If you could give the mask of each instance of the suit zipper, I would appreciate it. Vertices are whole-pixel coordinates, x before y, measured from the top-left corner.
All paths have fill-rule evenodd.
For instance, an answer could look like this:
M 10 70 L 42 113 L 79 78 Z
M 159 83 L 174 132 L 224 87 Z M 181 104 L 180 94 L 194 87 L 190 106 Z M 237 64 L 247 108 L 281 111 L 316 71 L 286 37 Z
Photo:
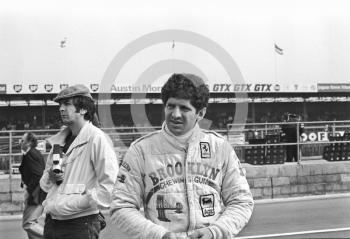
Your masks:
M 185 182 L 184 187 L 185 185 L 186 198 L 188 209 L 188 220 L 189 220 L 188 224 L 187 229 L 186 231 L 188 232 L 190 228 L 191 224 L 191 213 L 189 200 L 189 196 L 187 184 L 188 180 L 187 179 L 187 159 L 188 153 L 187 149 L 184 149 L 185 153 L 186 153 L 184 165 L 185 169 Z

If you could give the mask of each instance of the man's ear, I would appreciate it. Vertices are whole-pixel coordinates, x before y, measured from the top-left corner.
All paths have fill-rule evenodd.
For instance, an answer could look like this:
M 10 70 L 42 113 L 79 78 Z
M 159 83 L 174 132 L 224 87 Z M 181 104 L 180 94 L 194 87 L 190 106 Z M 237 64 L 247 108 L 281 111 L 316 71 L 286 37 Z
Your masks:
M 199 121 L 203 119 L 206 113 L 206 109 L 208 108 L 205 107 L 203 108 L 202 109 L 198 111 L 198 116 L 197 121 Z

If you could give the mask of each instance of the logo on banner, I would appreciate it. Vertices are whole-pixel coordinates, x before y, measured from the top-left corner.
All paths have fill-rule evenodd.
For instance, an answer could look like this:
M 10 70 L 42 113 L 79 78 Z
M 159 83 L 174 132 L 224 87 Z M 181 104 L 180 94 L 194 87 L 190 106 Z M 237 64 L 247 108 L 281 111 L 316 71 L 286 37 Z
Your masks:
M 112 92 L 116 92 L 116 88 L 115 85 L 111 85 L 111 87 L 110 91 Z
M 29 85 L 29 87 L 30 91 L 34 93 L 35 92 L 38 90 L 38 85 L 36 84 L 33 84 Z
M 53 85 L 51 84 L 45 84 L 44 87 L 46 91 L 47 92 L 51 92 L 53 89 Z
M 208 142 L 200 142 L 201 158 L 209 158 L 211 157 L 210 146 Z
M 276 91 L 280 91 L 280 87 L 281 88 L 279 84 L 276 84 L 274 87 L 275 92 Z
M 216 215 L 215 214 L 214 203 L 214 195 L 212 194 L 208 194 L 206 195 L 201 195 L 199 201 L 200 199 L 200 204 L 202 212 L 203 217 L 207 217 Z
M 98 91 L 99 87 L 99 84 L 90 84 L 90 89 L 94 92 Z
M 7 89 L 7 88 L 6 84 L 0 84 L 0 94 L 6 93 Z
M 60 84 L 60 89 L 62 90 L 66 88 L 68 88 L 68 84 Z
M 14 91 L 18 93 L 21 92 L 22 88 L 22 85 L 18 84 L 17 84 L 13 86 Z

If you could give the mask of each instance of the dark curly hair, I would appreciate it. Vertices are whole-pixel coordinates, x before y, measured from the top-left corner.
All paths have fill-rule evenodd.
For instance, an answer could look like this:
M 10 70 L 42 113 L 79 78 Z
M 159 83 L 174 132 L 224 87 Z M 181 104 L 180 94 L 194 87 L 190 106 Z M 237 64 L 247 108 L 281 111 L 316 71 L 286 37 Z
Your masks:
M 93 100 L 88 97 L 82 96 L 75 96 L 77 97 L 72 97 L 72 102 L 76 109 L 76 112 L 78 112 L 82 109 L 86 110 L 87 111 L 84 115 L 84 119 L 92 122 L 95 126 L 99 127 L 101 126 L 96 112 L 96 107 Z M 65 99 L 58 102 L 61 104 L 65 101 L 67 101 L 70 99 Z
M 163 104 L 166 104 L 169 98 L 187 99 L 190 100 L 191 104 L 195 107 L 197 112 L 203 108 L 208 106 L 209 96 L 209 90 L 202 79 L 196 75 L 190 74 L 185 74 L 173 74 L 164 85 L 162 88 L 161 93 Z

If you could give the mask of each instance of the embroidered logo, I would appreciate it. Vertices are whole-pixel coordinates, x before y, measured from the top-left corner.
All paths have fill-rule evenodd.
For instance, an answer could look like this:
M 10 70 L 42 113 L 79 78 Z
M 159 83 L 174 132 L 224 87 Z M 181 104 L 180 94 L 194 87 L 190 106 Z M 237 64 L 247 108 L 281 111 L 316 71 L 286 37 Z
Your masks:
M 122 168 L 123 167 L 124 168 L 128 171 L 132 170 L 131 169 L 129 164 L 124 161 L 121 163 Z
M 122 174 L 123 175 L 118 176 L 120 175 L 117 176 L 118 181 L 122 183 L 125 183 L 126 176 Z
M 200 148 L 201 154 L 201 158 L 209 158 L 211 157 L 210 146 L 208 142 L 200 142 Z
M 207 217 L 215 215 L 214 202 L 214 195 L 212 194 L 208 194 L 206 195 L 201 195 L 199 199 L 203 217 Z
M 183 206 L 180 202 L 176 202 L 176 204 L 175 205 L 171 205 L 165 200 L 163 195 L 157 195 L 156 204 L 156 209 L 158 212 L 158 219 L 161 221 L 169 222 L 172 220 L 169 220 L 166 216 L 165 211 L 167 210 L 171 210 L 176 211 L 174 212 L 178 214 L 182 213 Z

